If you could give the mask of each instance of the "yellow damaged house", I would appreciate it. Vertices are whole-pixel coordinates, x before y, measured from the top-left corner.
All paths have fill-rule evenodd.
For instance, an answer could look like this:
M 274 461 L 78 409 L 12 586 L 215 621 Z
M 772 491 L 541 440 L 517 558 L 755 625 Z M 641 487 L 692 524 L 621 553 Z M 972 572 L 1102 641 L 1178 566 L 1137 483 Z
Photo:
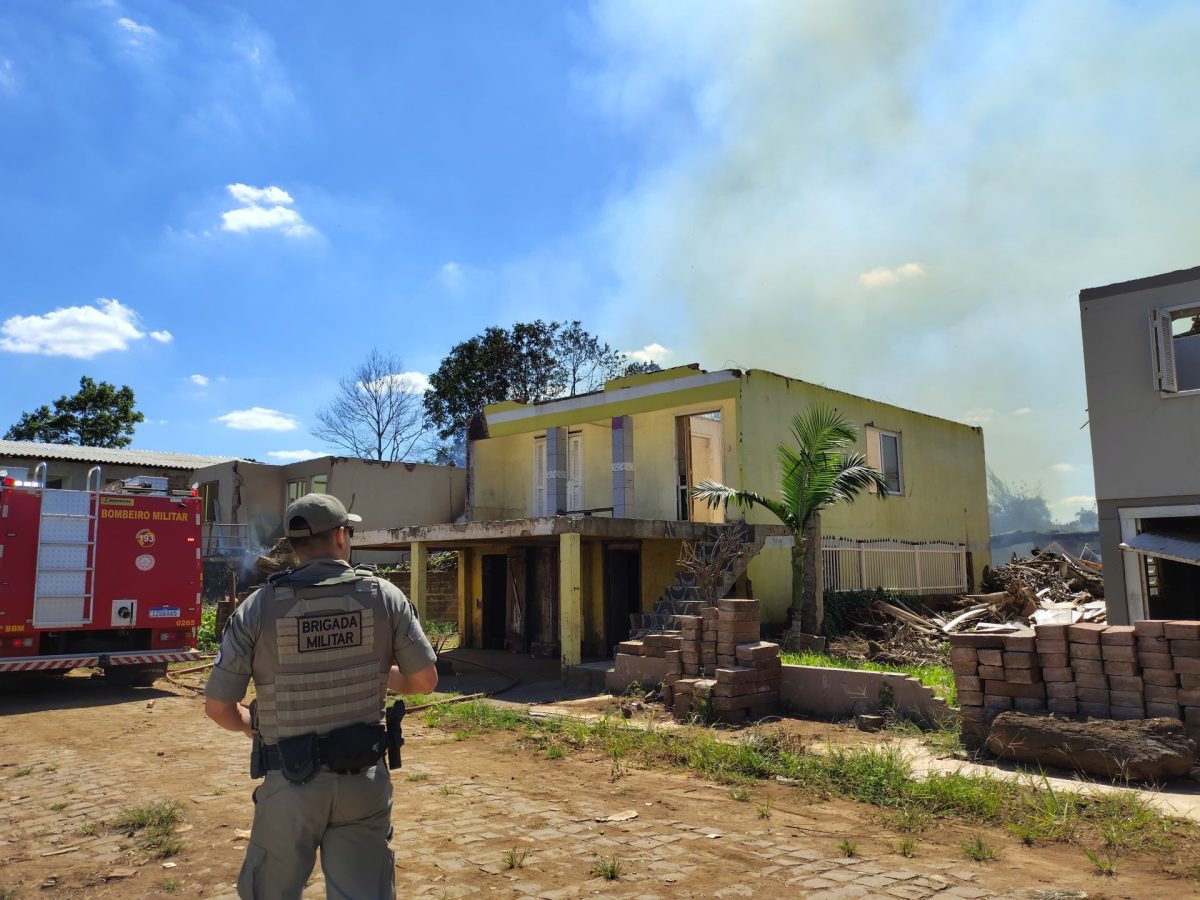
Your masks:
M 865 496 L 824 513 L 820 530 L 821 573 L 826 591 L 880 587 L 926 594 L 969 591 L 990 559 L 983 436 L 979 429 L 759 370 L 708 372 L 690 366 L 611 380 L 597 392 L 526 405 L 508 401 L 485 408 L 469 433 L 466 522 L 363 533 L 354 546 L 364 549 L 412 549 L 412 600 L 423 610 L 427 552 L 451 550 L 459 553 L 459 627 L 465 645 L 562 658 L 564 670 L 585 657 L 605 657 L 638 626 L 655 627 L 687 593 L 688 580 L 678 564 L 683 544 L 709 545 L 735 527 L 746 551 L 721 586 L 721 595 L 756 596 L 763 604 L 765 622 L 784 623 L 791 596 L 790 534 L 761 508 L 744 516 L 734 508 L 713 511 L 691 499 L 690 488 L 707 479 L 774 496 L 778 491 L 777 444 L 790 440 L 790 418 L 817 402 L 836 407 L 856 425 L 866 457 L 888 477 L 890 497 Z

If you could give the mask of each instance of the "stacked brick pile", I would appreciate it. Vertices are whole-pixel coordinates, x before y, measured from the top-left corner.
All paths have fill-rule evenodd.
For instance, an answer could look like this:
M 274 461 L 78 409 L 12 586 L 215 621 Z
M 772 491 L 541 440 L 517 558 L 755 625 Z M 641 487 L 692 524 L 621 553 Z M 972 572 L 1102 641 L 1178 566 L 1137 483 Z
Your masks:
M 1141 664 L 1147 715 L 1168 716 L 1181 719 L 1195 737 L 1200 730 L 1200 622 L 1188 621 L 1143 621 L 1135 624 L 1136 644 Z
M 678 719 L 685 719 L 694 713 L 705 699 L 711 699 L 711 709 L 717 719 L 732 723 L 774 714 L 778 707 L 782 667 L 778 644 L 759 641 L 760 604 L 757 600 L 724 599 L 714 608 L 706 608 L 701 616 L 681 616 L 682 633 L 678 659 L 669 656 L 664 696 Z M 707 671 L 712 671 L 712 678 L 697 677 Z
M 950 635 L 950 659 L 956 678 L 965 736 L 981 736 L 994 715 L 1008 709 L 1127 720 L 1163 716 L 1181 719 L 1195 735 L 1200 735 L 1200 622 L 1144 621 L 1131 626 L 1111 626 L 1089 623 L 1038 626 L 1033 633 Z

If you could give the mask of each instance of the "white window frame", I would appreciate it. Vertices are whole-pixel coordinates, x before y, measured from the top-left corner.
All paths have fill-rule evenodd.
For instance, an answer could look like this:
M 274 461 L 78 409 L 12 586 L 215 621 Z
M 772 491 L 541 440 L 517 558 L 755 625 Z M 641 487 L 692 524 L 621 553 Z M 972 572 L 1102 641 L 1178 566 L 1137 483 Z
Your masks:
M 1145 568 L 1136 552 L 1122 551 L 1128 621 L 1133 622 L 1148 618 L 1148 601 L 1145 585 Z M 1178 505 L 1170 506 L 1118 508 L 1122 544 L 1132 539 L 1138 534 L 1138 521 L 1144 519 L 1193 517 L 1200 516 L 1200 505 Z
M 567 445 L 567 507 L 568 511 L 578 511 L 586 508 L 584 486 L 583 431 L 578 431 L 568 432 Z M 577 480 L 572 480 L 569 475 L 574 467 L 578 476 Z
M 868 465 L 883 473 L 882 437 L 887 436 L 896 438 L 899 491 L 887 491 L 888 496 L 905 496 L 904 460 L 903 441 L 901 432 L 880 428 L 869 424 L 865 429 L 865 433 L 867 445 L 867 459 Z M 872 493 L 877 493 L 873 486 L 868 490 Z
M 1193 313 L 1200 316 L 1200 304 L 1190 303 L 1167 307 L 1162 307 L 1150 310 L 1151 348 L 1152 376 L 1154 385 L 1161 397 L 1200 396 L 1200 387 L 1183 390 L 1178 389 L 1174 350 L 1174 337 L 1172 323 L 1179 313 Z
M 549 515 L 545 510 L 546 502 L 546 477 L 547 449 L 546 438 L 543 434 L 534 438 L 534 444 L 532 462 L 532 482 L 531 513 L 532 517 L 537 518 Z

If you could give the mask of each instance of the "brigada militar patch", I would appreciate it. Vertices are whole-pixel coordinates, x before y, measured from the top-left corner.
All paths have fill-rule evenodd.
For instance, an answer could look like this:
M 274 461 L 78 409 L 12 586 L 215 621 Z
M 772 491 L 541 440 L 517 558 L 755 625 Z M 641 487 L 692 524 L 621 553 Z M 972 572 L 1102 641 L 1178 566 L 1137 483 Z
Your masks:
M 314 614 L 301 616 L 298 619 L 298 652 L 320 651 L 362 646 L 362 611 Z

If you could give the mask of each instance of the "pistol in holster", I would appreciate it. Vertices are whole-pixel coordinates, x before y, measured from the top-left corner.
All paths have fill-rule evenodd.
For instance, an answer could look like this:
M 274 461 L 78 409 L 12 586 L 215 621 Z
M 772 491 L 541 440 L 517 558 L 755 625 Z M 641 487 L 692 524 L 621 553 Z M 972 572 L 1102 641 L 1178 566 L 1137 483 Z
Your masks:
M 249 705 L 253 733 L 250 766 L 250 778 L 257 779 L 265 777 L 266 773 L 266 766 L 263 746 L 260 733 L 258 729 L 257 699 L 253 699 Z
M 387 711 L 385 718 L 387 742 L 388 769 L 398 769 L 402 766 L 401 751 L 404 741 L 402 730 L 402 721 L 407 709 L 403 699 L 397 699 Z

